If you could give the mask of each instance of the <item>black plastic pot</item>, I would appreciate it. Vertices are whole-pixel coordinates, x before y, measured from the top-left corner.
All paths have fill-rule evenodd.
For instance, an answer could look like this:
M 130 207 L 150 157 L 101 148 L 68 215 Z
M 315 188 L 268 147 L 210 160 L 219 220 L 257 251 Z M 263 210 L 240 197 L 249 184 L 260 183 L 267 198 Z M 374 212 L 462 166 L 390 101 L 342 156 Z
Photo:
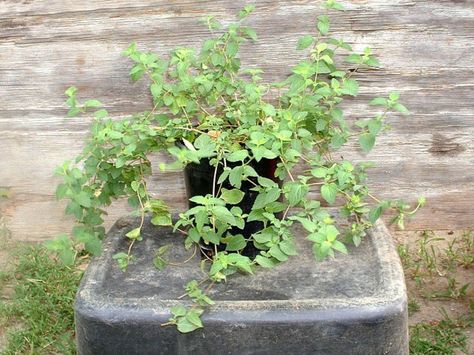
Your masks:
M 215 167 L 210 165 L 208 159 L 201 159 L 200 164 L 191 163 L 186 166 L 184 170 L 184 176 L 189 208 L 195 207 L 195 204 L 189 200 L 192 196 L 211 194 L 213 193 L 213 184 Z M 263 159 L 259 162 L 253 161 L 250 164 L 260 176 L 271 179 L 278 183 L 281 183 L 275 176 L 275 170 L 279 159 Z M 244 213 L 249 213 L 259 193 L 250 189 L 254 186 L 249 181 L 243 181 L 240 190 L 244 192 L 244 197 L 240 203 L 236 206 L 240 207 Z M 256 221 L 246 223 L 244 229 L 240 229 L 234 226 L 231 230 L 231 234 L 242 234 L 246 239 L 263 228 L 263 223 Z M 242 253 L 245 255 L 253 257 L 258 254 L 258 250 L 250 242 Z M 233 189 L 228 180 L 223 183 L 222 187 L 228 189 Z M 219 165 L 216 176 L 219 177 L 223 171 L 222 165 Z M 239 163 L 228 163 L 227 167 L 231 167 L 239 166 Z M 218 246 L 219 250 L 223 250 L 226 245 Z M 215 186 L 215 192 L 219 189 Z M 255 177 L 251 180 L 256 182 Z

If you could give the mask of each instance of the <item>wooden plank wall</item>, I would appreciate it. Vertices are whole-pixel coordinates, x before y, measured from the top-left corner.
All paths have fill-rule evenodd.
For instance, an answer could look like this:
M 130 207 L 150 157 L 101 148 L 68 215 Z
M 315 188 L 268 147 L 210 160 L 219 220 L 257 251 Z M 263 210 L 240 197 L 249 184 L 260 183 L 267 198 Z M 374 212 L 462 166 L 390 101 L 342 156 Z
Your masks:
M 58 179 L 53 176 L 53 168 L 80 151 L 89 123 L 87 118 L 66 118 L 63 91 L 74 83 L 80 90 L 80 97 L 100 99 L 113 115 L 120 116 L 148 108 L 150 101 L 143 84 L 132 84 L 127 75 L 131 64 L 119 54 L 133 40 L 142 48 L 163 53 L 177 45 L 197 46 L 208 33 L 197 19 L 210 13 L 227 22 L 248 2 L 241 0 L 192 1 L 188 0 L 121 0 L 79 1 L 75 0 L 35 1 L 1 0 L 0 8 L 0 188 L 9 189 L 10 198 L 0 201 L 0 212 L 16 240 L 41 240 L 69 230 L 72 221 L 63 215 L 64 204 L 55 201 L 53 195 Z M 474 146 L 472 142 L 474 130 L 474 0 L 346 0 L 347 11 L 332 16 L 334 34 L 346 38 L 359 49 L 370 45 L 380 57 L 382 68 L 361 74 L 361 98 L 347 104 L 350 117 L 364 117 L 367 108 L 365 102 L 373 96 L 385 94 L 395 88 L 400 88 L 402 99 L 414 114 L 408 118 L 394 117 L 391 121 L 393 129 L 382 137 L 371 155 L 364 158 L 354 145 L 344 153 L 348 158 L 373 160 L 379 166 L 371 172 L 371 184 L 378 195 L 385 197 L 403 197 L 413 202 L 418 195 L 425 195 L 429 203 L 407 227 L 411 229 L 466 229 L 474 227 L 474 213 L 471 207 L 474 196 Z M 260 41 L 243 49 L 243 62 L 248 65 L 263 67 L 267 81 L 282 78 L 303 54 L 294 50 L 299 37 L 314 29 L 314 19 L 320 12 L 320 1 L 301 0 L 289 1 L 262 0 L 254 2 L 258 8 L 249 21 L 258 31 Z M 152 180 L 153 191 L 160 192 L 177 209 L 184 207 L 184 193 L 181 173 L 155 174 Z M 110 210 L 108 224 L 126 211 L 123 203 Z

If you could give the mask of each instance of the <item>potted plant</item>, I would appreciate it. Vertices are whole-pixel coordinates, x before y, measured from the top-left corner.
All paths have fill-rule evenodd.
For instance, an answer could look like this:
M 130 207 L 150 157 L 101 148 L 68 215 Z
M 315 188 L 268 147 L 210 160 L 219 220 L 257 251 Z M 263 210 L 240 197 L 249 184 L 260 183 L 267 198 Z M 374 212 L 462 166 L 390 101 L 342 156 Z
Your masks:
M 421 198 L 414 210 L 401 201 L 382 201 L 372 196 L 365 181 L 368 164 L 355 164 L 336 156 L 335 152 L 351 139 L 357 139 L 364 153 L 371 150 L 379 133 L 387 129 L 386 118 L 390 112 L 409 113 L 399 101 L 399 92 L 391 92 L 388 97 L 376 97 L 368 103 L 375 110 L 371 118 L 348 123 L 340 106 L 343 99 L 357 96 L 359 85 L 355 77 L 360 67 L 378 67 L 379 63 L 369 48 L 358 54 L 343 40 L 329 37 L 329 17 L 323 14 L 316 19 L 316 34 L 300 37 L 297 47 L 305 58 L 294 66 L 285 80 L 274 83 L 264 83 L 262 70 L 242 67 L 238 55 L 240 46 L 257 38 L 255 31 L 243 23 L 254 7 L 246 6 L 238 15 L 239 20 L 225 28 L 211 15 L 203 21 L 213 33 L 198 52 L 194 48 L 178 47 L 165 58 L 151 52 L 140 51 L 134 43 L 123 53 L 134 63 L 130 73 L 132 80 L 147 79 L 152 101 L 151 109 L 123 119 L 112 119 L 98 100 L 78 101 L 76 88 L 70 87 L 66 92 L 70 116 L 91 110 L 95 112 L 91 133 L 83 151 L 73 163 L 67 161 L 57 171 L 65 180 L 57 188 L 57 197 L 70 199 L 65 211 L 78 221 L 73 230 L 74 240 L 64 236 L 48 243 L 67 262 L 73 262 L 78 243 L 92 254 L 99 253 L 103 235 L 103 207 L 125 196 L 141 217 L 141 224 L 126 234 L 130 241 L 128 249 L 113 256 L 123 271 L 133 262 L 133 245 L 141 240 L 141 230 L 146 214 L 152 214 L 151 222 L 158 226 L 171 226 L 182 234 L 185 247 L 201 253 L 207 266 L 207 279 L 200 283 L 192 281 L 186 285 L 186 293 L 196 303 L 190 307 L 178 306 L 171 309 L 170 324 L 176 324 L 180 332 L 189 332 L 202 326 L 200 319 L 205 307 L 213 303 L 204 290 L 204 283 L 212 284 L 224 281 L 233 273 L 257 273 L 259 267 L 271 268 L 297 254 L 291 227 L 298 222 L 306 231 L 316 260 L 347 252 L 346 243 L 358 244 L 385 209 L 395 210 L 394 220 L 402 227 L 405 216 L 414 214 L 425 201 Z M 151 195 L 147 189 L 147 178 L 152 174 L 150 153 L 166 152 L 176 159 L 172 164 L 160 164 L 161 169 L 185 168 L 190 207 L 173 220 L 166 202 Z M 338 226 L 324 207 L 337 205 L 348 222 L 348 227 Z M 167 265 L 166 248 L 160 248 L 154 260 L 156 267 L 163 268 Z M 341 4 L 328 0 L 325 8 L 341 10 Z M 338 61 L 348 63 L 346 67 L 337 66 Z

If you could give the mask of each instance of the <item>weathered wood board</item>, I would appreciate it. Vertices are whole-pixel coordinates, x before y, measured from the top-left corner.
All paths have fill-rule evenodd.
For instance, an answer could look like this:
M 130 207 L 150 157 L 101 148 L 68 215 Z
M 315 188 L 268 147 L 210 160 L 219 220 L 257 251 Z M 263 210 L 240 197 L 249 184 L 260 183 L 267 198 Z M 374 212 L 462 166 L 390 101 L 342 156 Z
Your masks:
M 203 15 L 212 14 L 228 23 L 247 2 L 242 0 L 199 1 L 175 0 L 28 1 L 2 0 L 0 6 L 0 187 L 10 189 L 10 198 L 0 201 L 0 214 L 5 217 L 14 238 L 18 240 L 41 240 L 69 231 L 72 221 L 63 215 L 64 204 L 54 200 L 54 190 L 58 180 L 53 175 L 54 168 L 64 160 L 72 158 L 80 151 L 89 123 L 87 118 L 66 118 L 63 92 L 70 84 L 78 86 L 80 97 L 99 98 L 113 115 L 120 116 L 149 107 L 150 99 L 143 83 L 132 84 L 127 75 L 131 64 L 119 54 L 134 40 L 140 47 L 163 53 L 177 45 L 197 46 L 209 32 L 198 22 Z M 375 193 L 383 197 L 401 197 L 413 203 L 419 195 L 427 196 L 428 204 L 406 228 L 413 229 L 474 229 L 474 213 L 470 207 L 474 196 L 474 55 L 474 1 L 466 0 L 349 0 L 344 2 L 348 11 L 332 15 L 332 28 L 336 36 L 345 38 L 360 50 L 369 45 L 377 53 L 382 64 L 380 69 L 361 73 L 361 98 L 346 103 L 348 117 L 358 118 L 367 115 L 367 100 L 396 88 L 401 91 L 403 101 L 413 113 L 410 117 L 393 117 L 389 120 L 394 128 L 382 137 L 371 155 L 363 157 L 355 144 L 343 152 L 345 157 L 376 162 L 370 180 Z M 246 45 L 242 52 L 244 65 L 263 67 L 267 81 L 282 78 L 289 72 L 289 67 L 304 55 L 294 49 L 299 36 L 314 30 L 314 19 L 321 13 L 319 1 L 300 0 L 294 1 L 254 1 L 258 9 L 248 22 L 257 29 L 258 43 Z M 156 174 L 151 181 L 152 191 L 163 194 L 175 209 L 182 209 L 185 203 L 184 188 L 180 172 Z M 123 203 L 109 210 L 108 225 L 127 210 Z

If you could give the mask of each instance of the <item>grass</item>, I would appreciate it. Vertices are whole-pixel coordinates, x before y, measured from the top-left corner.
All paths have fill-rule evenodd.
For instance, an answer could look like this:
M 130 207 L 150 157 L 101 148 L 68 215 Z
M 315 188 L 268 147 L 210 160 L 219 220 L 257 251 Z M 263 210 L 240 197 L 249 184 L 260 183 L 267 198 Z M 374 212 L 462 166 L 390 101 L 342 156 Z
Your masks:
M 466 232 L 455 238 L 440 238 L 434 232 L 424 231 L 420 237 L 406 244 L 398 244 L 398 251 L 405 273 L 409 289 L 409 297 L 408 308 L 410 317 L 424 307 L 419 301 L 424 298 L 423 304 L 437 307 L 447 301 L 456 303 L 458 307 L 466 311 L 463 316 L 451 317 L 444 308 L 440 307 L 441 319 L 423 321 L 410 327 L 410 354 L 421 355 L 468 354 L 469 346 L 466 334 L 467 329 L 474 326 L 474 300 L 469 300 L 473 293 L 469 293 L 474 284 L 460 282 L 462 273 L 471 272 L 474 265 L 474 238 L 471 232 Z M 428 312 L 427 317 L 437 316 Z
M 436 322 L 425 322 L 417 324 L 410 328 L 410 354 L 417 355 L 448 355 L 455 354 L 455 350 L 461 351 L 468 354 L 468 345 L 467 338 L 464 331 L 467 327 L 473 325 L 473 320 L 471 315 L 466 319 L 461 318 L 454 320 L 450 318 L 446 313 L 443 320 Z
M 9 284 L 13 286 L 13 294 L 8 301 L 0 302 L 0 325 L 7 328 L 7 344 L 2 354 L 6 355 L 15 354 L 75 354 L 73 302 L 82 272 L 66 267 L 59 262 L 51 258 L 43 248 L 38 246 L 23 247 L 11 272 L 1 274 L 0 291 L 4 291 Z

